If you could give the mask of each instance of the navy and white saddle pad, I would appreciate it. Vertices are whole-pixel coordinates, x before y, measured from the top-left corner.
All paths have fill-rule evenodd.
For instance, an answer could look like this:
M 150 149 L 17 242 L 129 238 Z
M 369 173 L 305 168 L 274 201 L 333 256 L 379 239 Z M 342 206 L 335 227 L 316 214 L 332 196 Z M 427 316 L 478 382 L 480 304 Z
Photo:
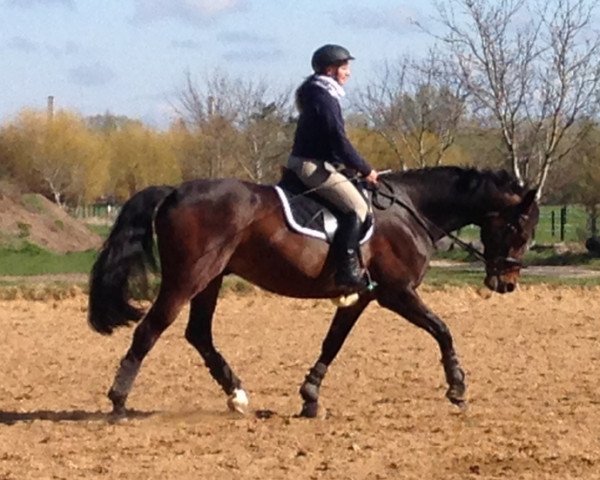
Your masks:
M 308 189 L 296 175 L 290 169 L 284 169 L 282 179 L 274 187 L 282 204 L 286 220 L 289 228 L 299 233 L 331 243 L 338 226 L 335 207 L 328 205 L 326 201 L 313 193 L 303 193 Z M 373 234 L 374 226 L 371 214 L 369 215 L 363 226 L 363 233 L 360 244 L 367 242 Z M 370 203 L 370 197 L 364 189 L 363 194 Z

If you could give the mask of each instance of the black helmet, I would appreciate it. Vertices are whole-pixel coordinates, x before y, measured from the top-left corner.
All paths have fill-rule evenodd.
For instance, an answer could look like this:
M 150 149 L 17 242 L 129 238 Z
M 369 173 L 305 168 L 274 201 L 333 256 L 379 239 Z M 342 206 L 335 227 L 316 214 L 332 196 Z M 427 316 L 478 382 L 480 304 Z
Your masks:
M 325 68 L 329 66 L 343 63 L 350 60 L 353 60 L 354 58 L 347 49 L 338 45 L 328 44 L 321 47 L 314 52 L 312 58 L 311 63 L 313 70 L 317 73 L 321 73 Z

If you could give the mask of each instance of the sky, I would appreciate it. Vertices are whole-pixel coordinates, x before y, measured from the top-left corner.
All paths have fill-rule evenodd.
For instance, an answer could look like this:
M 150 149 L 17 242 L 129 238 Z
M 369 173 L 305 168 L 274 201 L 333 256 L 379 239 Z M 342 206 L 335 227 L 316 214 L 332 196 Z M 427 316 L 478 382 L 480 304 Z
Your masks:
M 107 113 L 137 118 L 155 127 L 167 127 L 173 118 L 173 106 L 184 86 L 187 72 L 198 85 L 216 72 L 235 78 L 264 82 L 275 90 L 291 89 L 310 73 L 310 57 L 315 49 L 326 43 L 342 44 L 357 58 L 352 67 L 353 79 L 348 85 L 349 93 L 365 82 L 377 66 L 406 54 L 419 55 L 425 53 L 433 40 L 414 25 L 414 19 L 426 24 L 432 12 L 431 0 L 372 0 L 360 2 L 343 0 L 0 0 L 0 124 L 8 121 L 24 108 L 45 109 L 48 96 L 53 95 L 56 109 L 69 109 L 85 116 Z

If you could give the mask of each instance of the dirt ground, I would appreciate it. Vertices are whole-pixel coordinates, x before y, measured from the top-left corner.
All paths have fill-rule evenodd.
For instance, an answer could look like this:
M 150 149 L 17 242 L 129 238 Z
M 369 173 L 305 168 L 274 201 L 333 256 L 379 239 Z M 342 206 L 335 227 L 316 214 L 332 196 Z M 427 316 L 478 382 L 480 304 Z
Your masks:
M 29 242 L 51 251 L 62 253 L 81 251 L 99 248 L 103 239 L 97 234 L 93 232 L 81 221 L 74 218 L 61 208 L 41 195 L 37 194 L 22 195 L 17 188 L 4 182 L 0 181 L 0 246 L 13 246 L 23 241 Z
M 228 294 L 219 303 L 215 328 L 217 344 L 243 380 L 253 409 L 245 418 L 226 412 L 224 397 L 183 335 L 186 312 L 164 335 L 146 360 L 128 403 L 138 415 L 117 425 L 106 422 L 110 405 L 105 396 L 119 360 L 130 343 L 132 330 L 126 328 L 107 338 L 90 331 L 86 323 L 86 297 L 51 302 L 0 301 L 0 479 L 423 479 L 600 479 L 600 289 L 535 287 L 526 288 L 509 295 L 485 298 L 470 288 L 423 291 L 424 300 L 445 319 L 453 334 L 468 381 L 469 411 L 461 413 L 444 399 L 445 387 L 436 344 L 427 334 L 374 304 L 362 317 L 326 377 L 320 393 L 327 417 L 313 420 L 295 418 L 301 403 L 297 390 L 309 366 L 314 362 L 334 308 L 328 302 L 291 300 L 256 292 L 243 296 Z M 261 408 L 275 412 L 269 419 L 259 419 L 253 413 Z

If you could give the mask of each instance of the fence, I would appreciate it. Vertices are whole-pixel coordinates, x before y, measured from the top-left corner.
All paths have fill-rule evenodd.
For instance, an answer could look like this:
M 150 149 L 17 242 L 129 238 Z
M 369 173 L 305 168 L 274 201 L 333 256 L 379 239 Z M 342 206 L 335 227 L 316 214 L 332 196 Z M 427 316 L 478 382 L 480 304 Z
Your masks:
M 535 239 L 538 244 L 552 244 L 560 242 L 583 242 L 592 235 L 589 216 L 584 208 L 579 205 L 555 206 L 549 206 L 543 205 L 540 210 L 540 218 L 535 234 Z M 112 224 L 120 211 L 120 206 L 105 204 L 91 204 L 73 208 L 70 213 L 75 217 L 87 221 L 94 221 L 106 224 Z M 460 230 L 460 237 L 468 241 L 479 240 L 479 228 L 471 225 Z
M 592 235 L 592 231 L 589 216 L 584 207 L 577 205 L 555 206 L 543 205 L 540 209 L 540 216 L 538 225 L 535 232 L 535 240 L 537 244 L 545 245 L 549 245 L 562 242 L 572 243 L 576 242 L 583 243 Z M 471 225 L 460 230 L 460 238 L 466 241 L 475 241 L 479 240 L 479 227 Z
M 80 205 L 70 209 L 69 213 L 76 218 L 88 221 L 93 220 L 99 221 L 105 223 L 112 223 L 116 218 L 120 210 L 120 206 L 108 204 L 91 204 L 87 205 Z
M 540 214 L 540 218 L 536 232 L 535 238 L 538 244 L 551 244 L 559 242 L 583 242 L 592 235 L 591 227 L 589 221 L 589 216 L 584 207 L 577 205 L 570 205 L 566 206 L 542 206 Z

